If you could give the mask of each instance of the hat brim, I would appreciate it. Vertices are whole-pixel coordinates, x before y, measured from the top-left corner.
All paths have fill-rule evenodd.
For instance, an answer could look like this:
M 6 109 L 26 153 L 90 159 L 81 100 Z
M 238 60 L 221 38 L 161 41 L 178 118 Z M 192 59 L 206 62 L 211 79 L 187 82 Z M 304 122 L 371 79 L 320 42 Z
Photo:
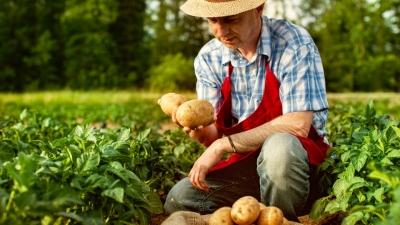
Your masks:
M 221 17 L 234 15 L 256 8 L 264 3 L 267 0 L 234 0 L 218 2 L 209 2 L 205 0 L 188 0 L 179 8 L 184 12 L 189 15 L 197 17 Z

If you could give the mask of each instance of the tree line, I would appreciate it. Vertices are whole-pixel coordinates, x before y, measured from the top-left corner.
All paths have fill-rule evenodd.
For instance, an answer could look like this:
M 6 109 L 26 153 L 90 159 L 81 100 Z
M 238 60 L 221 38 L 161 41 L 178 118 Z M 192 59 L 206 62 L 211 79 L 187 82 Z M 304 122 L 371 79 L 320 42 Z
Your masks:
M 193 59 L 199 50 L 212 36 L 204 19 L 184 15 L 178 8 L 186 0 L 0 0 L 0 92 L 17 92 L 43 90 L 69 89 L 73 90 L 148 89 L 157 91 L 176 90 L 194 90 L 195 80 L 193 69 Z M 360 91 L 400 91 L 400 0 L 300 0 L 275 0 L 284 6 L 290 5 L 297 15 L 293 22 L 305 27 L 313 37 L 320 51 L 324 66 L 328 91 L 333 92 Z M 286 6 L 276 10 L 275 17 L 286 18 L 288 11 Z M 273 6 L 268 0 L 265 7 Z

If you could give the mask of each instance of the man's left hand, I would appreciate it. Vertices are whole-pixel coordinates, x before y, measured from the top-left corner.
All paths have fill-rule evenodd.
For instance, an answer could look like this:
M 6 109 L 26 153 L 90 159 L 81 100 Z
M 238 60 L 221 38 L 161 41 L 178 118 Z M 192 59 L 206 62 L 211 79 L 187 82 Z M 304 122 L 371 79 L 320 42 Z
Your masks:
M 201 190 L 208 191 L 210 187 L 205 180 L 207 174 L 209 170 L 215 166 L 221 159 L 224 153 L 223 148 L 222 147 L 224 143 L 223 139 L 219 139 L 209 146 L 206 150 L 197 160 L 194 164 L 188 176 L 192 185 L 197 189 Z

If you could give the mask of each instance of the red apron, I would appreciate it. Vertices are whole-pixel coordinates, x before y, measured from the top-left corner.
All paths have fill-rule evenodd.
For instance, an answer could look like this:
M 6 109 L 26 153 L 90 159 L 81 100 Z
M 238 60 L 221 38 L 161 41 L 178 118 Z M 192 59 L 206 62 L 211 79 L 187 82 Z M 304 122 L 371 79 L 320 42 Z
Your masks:
M 266 75 L 264 93 L 261 101 L 257 109 L 246 119 L 232 126 L 232 122 L 234 119 L 231 113 L 232 104 L 231 91 L 231 84 L 230 77 L 232 73 L 233 67 L 230 63 L 229 66 L 229 75 L 225 79 L 221 90 L 224 100 L 220 109 L 217 115 L 217 119 L 216 123 L 217 129 L 225 135 L 230 135 L 251 129 L 261 125 L 281 115 L 282 115 L 282 104 L 279 97 L 279 90 L 280 84 L 271 70 L 270 71 L 269 62 L 266 62 Z M 324 142 L 324 138 L 318 134 L 312 125 L 309 132 L 308 138 L 296 136 L 300 141 L 308 153 L 310 163 L 314 165 L 318 165 L 323 162 L 326 156 L 326 151 L 331 147 Z M 247 157 L 252 154 L 259 154 L 261 147 L 250 152 L 242 154 L 236 153 L 232 154 L 228 159 L 222 160 L 209 171 L 210 172 L 220 169 L 239 161 Z

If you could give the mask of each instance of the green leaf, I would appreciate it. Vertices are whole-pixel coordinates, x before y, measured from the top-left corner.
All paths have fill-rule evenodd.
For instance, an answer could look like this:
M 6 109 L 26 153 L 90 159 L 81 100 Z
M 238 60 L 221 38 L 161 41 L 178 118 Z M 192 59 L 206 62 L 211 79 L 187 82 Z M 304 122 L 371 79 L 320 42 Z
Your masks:
M 104 190 L 104 189 L 108 188 L 108 187 L 110 183 L 108 179 L 98 174 L 93 174 L 89 176 L 84 183 L 84 190 L 89 191 L 93 190 L 98 187 L 99 187 Z
M 14 187 L 21 192 L 24 192 L 29 190 L 31 180 L 33 179 L 35 170 L 35 166 L 33 161 L 29 155 L 28 157 L 25 153 L 21 152 L 18 155 L 18 159 L 15 163 L 11 164 L 11 163 L 5 166 L 10 176 L 14 181 Z
M 183 153 L 184 153 L 186 148 L 185 145 L 180 145 L 174 148 L 174 155 L 178 157 Z
M 373 100 L 371 100 L 367 105 L 365 115 L 368 119 L 372 119 L 376 114 L 376 109 L 375 111 Z
M 106 225 L 106 223 L 99 217 L 83 217 L 83 224 L 86 225 Z
M 101 193 L 102 196 L 106 196 L 111 198 L 117 201 L 118 202 L 123 203 L 124 195 L 124 189 L 119 187 L 115 188 L 106 190 Z
M 15 156 L 14 149 L 12 148 L 14 147 L 9 144 L 5 142 L 0 142 L 0 160 L 3 162 L 12 161 Z
M 363 152 L 357 150 L 353 150 L 350 154 L 350 159 L 356 170 L 359 171 L 363 168 L 366 163 L 367 159 L 368 159 L 368 155 Z
M 381 188 L 376 189 L 373 193 L 374 198 L 379 202 L 382 202 L 382 196 L 384 195 L 385 191 L 383 187 Z
M 355 224 L 359 221 L 363 219 L 364 215 L 362 212 L 358 211 L 359 212 L 356 212 L 352 214 L 351 214 L 343 219 L 342 224 L 350 225 L 354 225 Z
M 53 192 L 50 200 L 51 200 L 52 205 L 56 207 L 57 208 L 61 209 L 65 207 L 70 207 L 76 205 L 83 205 L 84 203 L 80 198 L 76 191 L 74 189 L 67 187 L 63 187 L 52 191 Z
M 83 153 L 80 158 L 77 159 L 77 168 L 81 174 L 87 171 L 95 170 L 98 165 L 99 165 L 100 161 L 100 155 L 97 153 Z
M 140 180 L 132 171 L 126 170 L 126 169 L 122 167 L 121 163 L 117 162 L 112 162 L 108 165 L 110 165 L 109 171 L 116 175 L 127 183 L 133 182 L 130 180 L 133 180 L 137 182 L 140 182 Z
M 336 199 L 331 201 L 326 205 L 325 212 L 331 213 L 329 214 L 333 214 L 339 211 L 341 211 L 340 205 L 338 201 Z
M 356 195 L 357 195 L 358 200 L 360 203 L 366 200 L 366 198 L 364 194 L 362 193 L 364 192 L 358 191 Z
M 353 176 L 354 178 L 355 173 L 355 169 L 353 164 L 349 164 L 347 168 L 343 172 L 338 175 L 338 178 L 346 180 L 351 179 Z
M 130 136 L 130 130 L 128 127 L 127 129 L 123 129 L 119 134 L 117 140 L 117 141 L 124 142 L 129 140 Z
M 72 179 L 70 183 L 71 187 L 75 188 L 79 190 L 82 190 L 83 189 L 81 185 L 81 181 L 83 180 L 82 177 L 76 177 Z
M 28 192 L 21 193 L 14 201 L 14 206 L 17 207 L 18 207 L 18 209 L 22 211 L 26 211 L 33 207 L 37 201 L 37 194 L 33 191 L 26 191 Z
M 109 157 L 121 155 L 120 152 L 116 151 L 113 147 L 109 146 L 108 146 L 105 148 L 104 149 L 102 153 L 102 157 Z
M 352 135 L 353 140 L 354 138 L 354 142 L 359 143 L 363 143 L 364 139 L 364 137 L 368 136 L 368 132 L 364 131 L 357 131 L 359 132 L 354 132 Z
M 347 190 L 348 186 L 349 188 L 349 184 L 346 180 L 342 179 L 338 179 L 333 185 L 333 192 L 337 198 L 341 198 Z
M 0 212 L 4 213 L 5 211 L 6 213 L 6 206 L 10 196 L 9 195 L 5 190 L 1 190 L 0 193 Z
M 25 120 L 24 119 L 29 117 L 29 113 L 27 109 L 25 108 L 20 114 L 20 116 L 19 116 L 21 120 Z
M 400 136 L 400 128 L 393 126 L 392 127 L 392 128 L 396 133 L 399 138 Z
M 136 211 L 133 209 L 128 211 L 121 213 L 123 214 L 120 214 L 118 218 L 123 221 L 132 221 L 132 217 L 134 220 L 136 217 Z M 132 224 L 136 224 L 138 223 L 134 223 Z
M 83 218 L 77 214 L 73 213 L 65 212 L 59 212 L 55 213 L 56 216 L 72 219 L 79 222 L 84 222 Z
M 158 214 L 162 213 L 164 212 L 163 205 L 160 199 L 160 198 L 157 193 L 153 192 L 149 192 L 145 195 L 146 201 L 150 207 L 151 211 L 152 212 Z
M 323 217 L 326 213 L 325 214 L 325 209 L 328 203 L 329 203 L 328 198 L 329 197 L 325 197 L 317 200 L 313 203 L 311 211 L 309 215 L 311 219 L 311 220 L 315 221 Z
M 142 141 L 146 138 L 147 138 L 151 131 L 151 128 L 149 128 L 139 133 L 137 137 L 138 140 Z
M 354 190 L 364 187 L 368 187 L 368 186 L 367 182 L 363 181 L 365 182 L 357 182 L 352 184 L 348 190 L 351 192 L 354 192 Z
M 390 151 L 387 155 L 388 158 L 400 158 L 400 150 L 394 150 Z
M 387 166 L 394 165 L 394 163 L 387 157 L 384 158 L 379 162 L 383 164 L 381 165 Z
M 140 221 L 140 224 L 149 224 L 151 217 L 151 216 L 150 212 L 146 209 L 144 209 L 140 207 L 136 207 L 135 210 L 136 208 L 137 215 Z
M 67 154 L 71 159 L 74 164 L 77 164 L 77 159 L 81 156 L 82 152 L 80 148 L 78 146 L 74 145 L 70 144 L 72 145 L 65 146 L 67 147 L 62 148 Z

